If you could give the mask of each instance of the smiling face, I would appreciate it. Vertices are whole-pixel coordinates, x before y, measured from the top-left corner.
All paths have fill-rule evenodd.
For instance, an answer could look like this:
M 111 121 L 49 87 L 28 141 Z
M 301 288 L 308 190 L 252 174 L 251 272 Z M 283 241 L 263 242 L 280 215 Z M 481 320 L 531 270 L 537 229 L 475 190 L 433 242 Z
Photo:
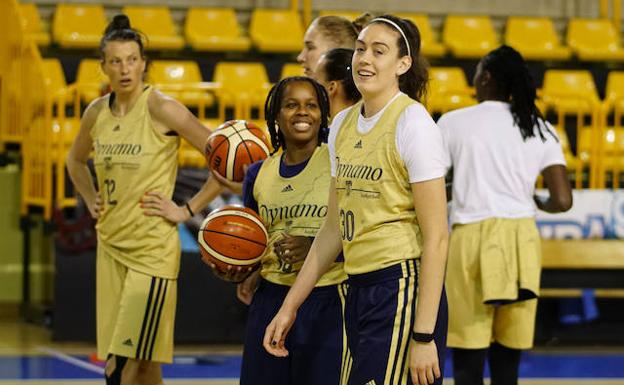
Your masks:
M 304 70 L 304 74 L 309 77 L 314 77 L 314 70 L 320 56 L 324 53 L 333 48 L 335 48 L 333 43 L 323 35 L 316 23 L 312 23 L 304 35 L 304 47 L 297 57 L 297 61 L 301 64 Z
M 315 89 L 308 81 L 294 81 L 287 84 L 283 91 L 279 113 L 277 119 L 279 129 L 283 134 L 288 148 L 289 143 L 298 146 L 302 146 L 310 144 L 316 146 L 318 143 L 318 135 L 320 127 L 321 116 L 321 112 Z
M 409 56 L 399 57 L 399 48 L 396 41 L 401 37 L 399 32 L 382 23 L 374 23 L 362 30 L 356 42 L 356 46 L 352 61 L 354 72 L 354 80 L 357 87 L 364 97 L 369 98 L 385 92 L 397 93 L 398 89 L 398 78 L 410 68 L 411 60 Z
M 140 52 L 140 47 L 135 41 L 108 41 L 103 50 L 104 54 L 104 58 L 101 65 L 104 73 L 108 76 L 112 90 L 119 94 L 130 93 L 143 86 L 143 75 L 146 67 L 146 63 Z

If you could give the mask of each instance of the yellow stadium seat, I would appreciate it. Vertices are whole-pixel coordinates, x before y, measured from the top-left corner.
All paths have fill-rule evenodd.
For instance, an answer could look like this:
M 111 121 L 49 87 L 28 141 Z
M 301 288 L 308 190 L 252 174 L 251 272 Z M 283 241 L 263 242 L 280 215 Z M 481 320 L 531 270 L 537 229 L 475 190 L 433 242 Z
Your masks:
M 430 80 L 428 84 L 428 90 L 425 104 L 431 113 L 443 113 L 452 110 L 476 104 L 476 100 L 473 96 L 473 91 L 469 86 L 464 71 L 458 67 L 432 67 L 429 71 Z
M 304 76 L 303 68 L 300 64 L 296 63 L 285 63 L 282 68 L 281 73 L 280 79 L 293 76 Z
M 353 21 L 365 12 L 352 11 L 342 10 L 323 10 L 319 12 L 319 16 L 338 16 L 343 17 L 351 21 Z
M 604 119 L 606 120 L 606 114 L 607 114 L 613 111 L 616 116 L 616 123 L 619 117 L 624 116 L 624 71 L 611 71 L 608 76 L 607 81 L 604 101 L 603 106 Z M 606 122 L 602 126 L 606 126 Z
M 400 13 L 396 16 L 412 21 L 418 28 L 421 38 L 421 50 L 424 56 L 431 57 L 441 57 L 447 52 L 446 47 L 435 39 L 433 30 L 432 30 L 428 16 L 424 14 L 406 13 Z
M 568 163 L 568 168 L 575 169 L 575 188 L 583 188 L 583 180 L 582 173 L 585 166 L 589 165 L 590 171 L 589 186 L 594 187 L 598 176 L 596 172 L 597 158 L 591 156 L 597 149 L 598 141 L 593 139 L 598 131 L 599 121 L 600 103 L 594 82 L 591 73 L 585 70 L 546 70 L 544 77 L 543 86 L 541 94 L 546 110 L 554 110 L 557 115 L 557 128 L 559 132 L 563 132 L 566 117 L 576 117 L 576 161 Z M 586 116 L 591 119 L 591 126 L 586 128 L 585 123 Z
M 55 11 L 52 28 L 53 40 L 63 48 L 95 48 L 99 46 L 100 40 L 107 24 L 103 6 L 99 5 L 80 5 L 58 4 Z
M 605 99 L 611 99 L 618 100 L 616 99 L 624 100 L 624 71 L 611 71 L 608 76 L 605 95 Z
M 591 113 L 592 108 L 600 102 L 593 78 L 590 72 L 585 70 L 548 70 L 545 72 L 542 92 L 544 102 L 561 110 L 565 113 L 574 114 L 578 112 L 583 113 Z
M 605 95 L 605 99 L 603 104 L 601 129 L 603 138 L 600 150 L 599 171 L 600 179 L 598 187 L 602 188 L 606 187 L 606 173 L 612 172 L 612 186 L 616 189 L 619 185 L 620 174 L 624 172 L 624 127 L 622 123 L 624 115 L 624 72 L 620 71 L 611 71 L 608 76 Z M 613 126 L 608 126 L 608 115 L 613 113 Z
M 251 16 L 250 27 L 250 36 L 254 45 L 260 52 L 275 53 L 292 53 L 300 51 L 303 46 L 303 37 L 304 33 L 301 19 L 298 12 L 294 12 L 289 10 L 265 9 L 254 9 Z
M 220 62 L 215 66 L 214 81 L 220 84 L 221 88 L 217 94 L 219 101 L 219 116 L 225 116 L 225 107 L 234 107 L 234 119 L 251 119 L 251 108 L 257 108 L 259 112 L 260 120 L 264 119 L 264 102 L 271 86 L 265 69 L 262 63 L 246 63 Z
M 45 31 L 37 7 L 34 3 L 19 4 L 19 8 L 21 15 L 21 20 L 24 28 L 24 32 L 35 41 L 38 46 L 48 46 L 50 43 L 50 34 Z
M 188 11 L 185 26 L 185 32 L 186 40 L 193 49 L 199 51 L 248 51 L 251 45 L 250 39 L 242 35 L 242 32 L 237 20 L 235 12 L 232 8 L 197 8 L 191 7 Z
M 180 142 L 180 146 L 178 152 L 178 164 L 183 167 L 206 168 L 206 160 L 204 155 L 184 139 L 182 138 Z
M 51 92 L 52 95 L 55 95 L 64 90 L 67 85 L 66 82 L 62 66 L 59 60 L 55 58 L 50 58 L 46 59 L 43 59 L 43 64 L 44 78 L 46 86 Z
M 618 33 L 610 20 L 606 19 L 571 19 L 568 25 L 567 38 L 567 42 L 579 59 L 590 61 L 599 61 L 608 60 L 619 61 L 624 60 L 624 50 L 621 45 Z
M 506 44 L 513 47 L 521 53 L 525 59 L 534 60 L 565 60 L 569 59 L 571 55 L 571 51 L 569 47 L 562 46 L 555 30 L 554 24 L 551 19 L 547 18 L 510 17 L 506 23 L 505 40 Z
M 78 67 L 76 79 L 76 85 L 78 93 L 80 96 L 82 101 L 88 103 L 100 96 L 107 87 L 109 81 L 107 76 L 103 72 L 101 68 L 101 63 L 99 59 L 83 59 L 80 63 Z
M 163 6 L 156 6 L 152 7 L 146 6 L 127 6 L 122 8 L 122 12 L 127 15 L 130 19 L 132 27 L 137 29 L 147 36 L 146 49 L 155 50 L 178 50 L 183 48 L 185 43 L 183 38 L 177 34 L 175 28 L 169 9 Z
M 443 29 L 443 41 L 454 56 L 461 58 L 480 58 L 499 45 L 491 20 L 488 16 L 463 16 L 451 15 L 446 18 Z
M 191 89 L 193 84 L 202 83 L 202 78 L 199 66 L 195 61 L 173 61 L 157 60 L 152 63 L 148 70 L 148 80 L 157 87 L 162 86 L 166 87 L 172 85 L 187 85 L 189 88 L 185 90 L 169 90 L 165 89 L 163 92 L 170 95 L 178 100 L 185 105 L 191 107 L 197 107 L 201 106 L 208 107 L 214 103 L 214 95 L 203 91 Z

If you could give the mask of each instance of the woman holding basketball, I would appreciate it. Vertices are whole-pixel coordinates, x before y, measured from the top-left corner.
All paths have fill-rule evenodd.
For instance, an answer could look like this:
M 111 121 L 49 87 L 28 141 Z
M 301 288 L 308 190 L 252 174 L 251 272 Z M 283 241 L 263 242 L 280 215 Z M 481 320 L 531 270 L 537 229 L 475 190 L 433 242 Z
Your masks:
M 427 75 L 420 53 L 420 39 L 418 29 L 407 20 L 388 15 L 372 20 L 359 34 L 352 62 L 354 81 L 364 100 L 338 114 L 331 123 L 329 145 L 332 176 L 327 217 L 311 247 L 302 269 L 279 311 L 267 328 L 263 344 L 268 352 L 279 357 L 299 353 L 289 349 L 288 342 L 301 305 L 342 249 L 349 283 L 345 312 L 345 322 L 349 348 L 353 356 L 342 372 L 348 384 L 440 384 L 442 379 L 446 333 L 446 304 L 443 289 L 448 233 L 446 216 L 445 173 L 445 151 L 440 131 L 418 100 L 424 92 Z
M 321 128 L 327 125 L 329 113 L 328 96 L 321 85 L 308 77 L 290 77 L 282 80 L 271 89 L 265 105 L 265 112 L 272 143 L 276 152 L 265 160 L 254 164 L 248 169 L 243 186 L 243 198 L 246 205 L 260 214 L 268 230 L 269 246 L 263 258 L 259 273 L 261 280 L 257 291 L 253 294 L 258 274 L 254 274 L 239 286 L 239 297 L 245 302 L 251 302 L 246 332 L 240 383 L 258 385 L 296 384 L 301 385 L 338 385 L 345 352 L 342 316 L 344 288 L 341 284 L 345 279 L 342 260 L 335 257 L 307 300 L 303 304 L 287 345 L 295 354 L 285 359 L 270 356 L 261 346 L 266 327 L 279 308 L 302 265 L 311 244 L 327 214 L 328 189 L 330 180 L 328 151 Z
M 535 222 L 535 207 L 551 213 L 566 211 L 571 207 L 572 197 L 561 146 L 552 126 L 544 120 L 535 104 L 536 90 L 530 73 L 521 55 L 511 47 L 501 46 L 486 55 L 478 64 L 474 80 L 479 105 L 452 111 L 442 116 L 438 122 L 447 146 L 453 173 L 451 220 L 453 227 L 450 240 L 446 286 L 449 294 L 449 346 L 453 347 L 455 385 L 483 384 L 484 359 L 488 358 L 492 385 L 511 385 L 517 383 L 521 350 L 532 346 L 541 268 L 541 241 Z M 535 182 L 541 172 L 549 191 L 549 199 L 533 199 Z
M 97 219 L 97 330 L 98 358 L 106 360 L 105 376 L 107 384 L 162 384 L 160 362 L 172 362 L 173 334 L 180 252 L 177 223 L 186 220 L 209 203 L 221 191 L 218 183 L 206 184 L 185 206 L 179 207 L 171 200 L 177 173 L 177 152 L 180 135 L 202 152 L 210 132 L 181 104 L 155 90 L 143 82 L 146 66 L 142 36 L 131 27 L 126 15 L 117 15 L 106 29 L 100 45 L 102 71 L 109 77 L 112 92 L 95 100 L 87 107 L 81 121 L 80 129 L 67 157 L 67 168 L 78 192 L 83 198 L 92 216 Z M 98 190 L 96 190 L 87 162 L 93 149 Z

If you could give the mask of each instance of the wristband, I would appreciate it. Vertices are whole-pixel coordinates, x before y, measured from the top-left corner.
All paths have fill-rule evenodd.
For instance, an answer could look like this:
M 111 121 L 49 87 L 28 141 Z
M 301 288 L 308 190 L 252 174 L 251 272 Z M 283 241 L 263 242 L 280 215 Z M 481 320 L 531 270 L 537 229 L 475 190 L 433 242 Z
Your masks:
M 185 205 L 191 217 L 194 217 L 194 214 L 188 202 Z
M 411 336 L 414 341 L 424 343 L 428 343 L 432 341 L 433 341 L 434 337 L 433 333 L 420 333 L 413 331 Z

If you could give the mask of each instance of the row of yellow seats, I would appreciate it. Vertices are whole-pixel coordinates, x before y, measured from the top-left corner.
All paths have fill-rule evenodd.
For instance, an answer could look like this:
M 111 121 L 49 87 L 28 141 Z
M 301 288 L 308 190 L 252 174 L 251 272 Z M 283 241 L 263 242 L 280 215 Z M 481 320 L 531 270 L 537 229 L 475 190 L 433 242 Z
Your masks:
M 612 60 L 616 61 L 624 60 L 624 54 L 619 35 L 611 21 L 606 19 L 589 19 L 573 18 L 569 20 L 566 37 L 567 46 L 563 45 L 552 20 L 545 17 L 516 17 L 512 16 L 507 19 L 503 42 L 521 52 L 526 59 L 535 60 L 567 60 L 574 54 L 581 60 L 593 61 Z M 419 14 L 399 13 L 398 16 L 408 19 L 418 26 L 421 36 L 423 54 L 432 57 L 440 57 L 449 52 L 455 57 L 464 58 L 479 58 L 501 44 L 490 17 L 486 16 L 447 15 L 442 30 L 442 42 L 437 41 L 427 15 Z M 340 15 L 352 19 L 358 16 L 360 12 L 324 11 L 320 15 Z
M 302 48 L 303 30 L 301 19 L 298 13 L 287 10 L 254 9 L 251 15 L 249 30 L 249 37 L 245 36 L 233 8 L 188 8 L 184 29 L 184 37 L 179 35 L 169 9 L 162 6 L 124 6 L 121 11 L 130 17 L 132 26 L 148 36 L 146 47 L 152 50 L 180 50 L 188 43 L 195 51 L 248 51 L 252 45 L 261 52 L 297 52 Z M 52 22 L 52 39 L 44 30 L 42 21 L 35 5 L 31 3 L 21 4 L 22 21 L 25 29 L 40 45 L 49 45 L 52 40 L 64 48 L 96 48 L 107 23 L 104 6 L 98 5 L 57 4 Z
M 542 110 L 554 110 L 558 115 L 558 129 L 569 166 L 580 175 L 584 167 L 589 164 L 595 127 L 603 126 L 601 147 L 604 153 L 610 156 L 615 154 L 624 155 L 624 135 L 620 126 L 606 128 L 606 114 L 614 110 L 618 124 L 624 110 L 624 72 L 613 72 L 609 74 L 605 101 L 600 101 L 591 73 L 587 71 L 549 70 L 545 73 L 543 87 L 540 91 Z M 215 69 L 215 82 L 219 83 L 219 89 L 230 92 L 216 93 L 221 105 L 233 105 L 235 97 L 255 98 L 246 106 L 261 109 L 264 97 L 270 84 L 264 66 L 260 63 L 234 63 L 220 62 Z M 456 67 L 434 67 L 429 70 L 431 79 L 425 104 L 431 113 L 440 113 L 475 104 L 474 91 L 469 85 L 463 70 Z M 155 61 L 150 69 L 150 81 L 162 87 L 172 84 L 182 85 L 180 92 L 167 91 L 190 107 L 199 106 L 197 94 L 184 87 L 202 81 L 198 65 L 193 61 L 180 62 L 166 61 Z M 102 73 L 97 59 L 85 59 L 80 63 L 76 84 L 81 86 L 83 101 L 88 101 L 98 96 L 107 79 Z M 563 124 L 566 115 L 580 115 L 592 116 L 590 126 L 585 127 L 583 118 L 578 120 L 577 138 L 577 156 L 572 155 Z M 61 66 L 57 59 L 45 59 L 44 64 L 48 85 L 54 93 L 66 87 Z M 63 129 L 67 140 L 71 140 L 77 128 L 77 121 L 67 120 L 62 128 L 57 123 L 53 129 L 57 132 Z M 190 151 L 181 151 L 186 160 L 182 164 L 197 165 L 202 162 L 201 156 Z M 283 67 L 282 76 L 301 75 L 301 67 L 290 62 Z M 220 114 L 215 120 L 199 116 L 212 129 L 221 122 L 224 115 Z M 618 166 L 608 159 L 604 165 L 610 169 Z M 597 108 L 604 112 L 598 117 L 592 115 Z M 237 117 L 248 118 L 239 112 L 235 112 Z M 199 94 L 206 99 L 207 94 Z
M 592 105 L 600 102 L 597 90 L 590 72 L 585 70 L 546 70 L 544 77 L 542 94 L 546 102 L 555 103 L 567 111 L 589 110 Z M 246 63 L 220 62 L 216 65 L 213 81 L 219 85 L 219 89 L 225 90 L 233 94 L 243 94 L 266 89 L 270 84 L 266 70 L 262 63 Z M 457 67 L 431 67 L 430 72 L 429 98 L 444 97 L 451 95 L 461 96 L 455 103 L 434 108 L 437 112 L 443 112 L 471 104 L 466 98 L 472 96 L 473 92 L 469 86 L 463 70 Z M 178 61 L 156 60 L 151 63 L 148 73 L 148 81 L 161 85 L 167 85 L 199 83 L 203 81 L 199 65 L 194 61 Z M 108 81 L 101 70 L 99 59 L 85 59 L 79 64 L 76 83 L 84 88 L 83 96 L 87 102 L 98 96 L 102 86 Z M 45 59 L 47 76 L 54 91 L 67 87 L 59 59 Z M 624 81 L 622 72 L 612 71 L 608 77 L 605 101 L 624 98 Z M 294 63 L 286 63 L 282 69 L 282 77 L 302 74 L 301 66 Z M 184 104 L 194 107 L 198 106 L 197 97 L 178 95 Z M 205 102 L 208 107 L 212 102 Z
M 216 65 L 213 79 L 215 94 L 222 99 L 230 99 L 236 96 L 250 98 L 255 96 L 254 106 L 261 105 L 270 85 L 266 70 L 261 63 L 244 63 L 220 62 Z M 176 61 L 156 60 L 151 63 L 148 72 L 148 81 L 164 88 L 164 91 L 171 94 L 189 107 L 212 106 L 214 101 L 210 94 L 186 90 L 176 91 L 174 87 L 166 88 L 168 86 L 196 84 L 203 82 L 199 65 L 194 61 Z M 473 91 L 469 86 L 463 69 L 455 67 L 432 67 L 430 71 L 431 80 L 429 96 L 426 102 L 431 111 L 442 112 L 474 104 Z M 107 80 L 101 69 L 99 59 L 83 59 L 78 67 L 76 82 L 83 101 L 88 102 L 99 96 Z M 62 67 L 58 59 L 44 59 L 46 75 L 52 92 L 56 94 L 67 87 Z M 304 75 L 301 66 L 295 63 L 286 63 L 282 68 L 281 77 Z
M 189 8 L 184 27 L 184 38 L 192 48 L 199 51 L 247 51 L 252 44 L 261 52 L 297 52 L 301 47 L 303 29 L 299 13 L 288 10 L 256 9 L 252 12 L 249 31 L 249 38 L 244 35 L 232 8 Z M 579 59 L 593 61 L 624 59 L 624 50 L 621 45 L 619 35 L 611 21 L 604 19 L 571 19 L 568 24 L 566 39 L 567 47 L 562 44 L 551 19 L 535 17 L 510 17 L 507 22 L 503 42 L 516 48 L 528 59 L 541 60 L 567 60 L 574 53 Z M 442 42 L 438 42 L 426 14 L 400 13 L 399 16 L 412 20 L 420 29 L 424 55 L 438 58 L 449 52 L 456 57 L 469 58 L 478 58 L 500 44 L 489 16 L 468 16 L 450 15 L 446 18 L 442 32 Z M 102 5 L 80 5 L 58 4 L 52 24 L 53 39 L 63 48 L 88 48 L 97 47 L 101 33 L 107 22 Z M 126 6 L 121 10 L 130 16 L 134 26 L 146 33 L 149 38 L 148 47 L 152 49 L 181 49 L 185 43 L 183 38 L 177 34 L 168 7 L 154 7 Z M 41 44 L 49 44 L 50 38 L 44 31 L 35 5 L 31 3 L 21 5 L 24 25 L 29 33 Z M 352 19 L 358 16 L 359 12 L 325 11 L 320 15 L 335 14 Z
M 150 65 L 148 72 L 148 82 L 155 84 L 164 92 L 169 94 L 188 106 L 198 108 L 201 115 L 205 107 L 211 107 L 219 99 L 219 107 L 234 107 L 239 100 L 243 100 L 253 107 L 261 107 L 271 85 L 263 63 L 246 63 L 220 62 L 216 65 L 212 83 L 204 82 L 201 73 L 199 66 L 196 61 L 180 61 L 154 60 Z M 87 103 L 99 96 L 105 89 L 108 81 L 101 69 L 99 59 L 84 59 L 79 63 L 75 85 L 82 102 Z M 57 59 L 45 59 L 44 65 L 52 94 L 57 94 L 66 89 L 67 85 L 61 64 Z M 289 63 L 283 67 L 283 76 L 301 75 L 302 71 L 300 65 Z M 220 111 L 220 116 L 224 116 L 224 111 Z

